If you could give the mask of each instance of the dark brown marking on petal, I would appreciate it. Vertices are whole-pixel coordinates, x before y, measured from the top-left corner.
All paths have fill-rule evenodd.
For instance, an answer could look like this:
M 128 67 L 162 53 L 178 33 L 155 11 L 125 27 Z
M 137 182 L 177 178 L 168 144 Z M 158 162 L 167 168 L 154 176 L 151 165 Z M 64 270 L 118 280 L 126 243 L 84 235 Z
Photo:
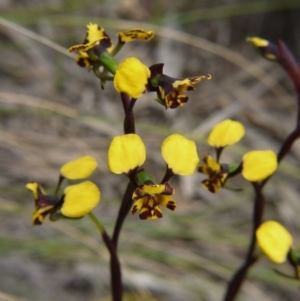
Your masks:
M 137 187 L 134 192 L 132 197 L 134 201 L 135 200 L 138 200 L 145 196 L 145 194 L 142 189 L 143 184 L 142 186 L 141 184 L 141 186 Z
M 154 209 L 154 215 L 152 215 L 153 217 L 155 215 L 157 218 L 162 218 L 163 216 L 161 212 L 156 208 Z
M 177 92 L 173 92 L 169 94 L 168 94 L 166 98 L 166 102 L 167 102 L 169 107 L 172 109 L 182 106 L 188 101 L 188 97 L 182 94 L 178 94 Z
M 88 58 L 79 57 L 76 61 L 77 64 L 81 67 L 87 67 L 91 66 L 92 63 L 90 59 Z
M 183 85 L 178 85 L 176 89 L 177 90 L 182 92 L 187 91 L 191 91 L 196 89 L 191 85 L 185 84 L 181 84 Z
M 216 189 L 215 184 L 208 179 L 207 179 L 202 182 L 203 184 L 210 192 L 215 193 L 216 191 Z
M 147 209 L 145 210 L 141 212 L 140 212 L 139 216 L 141 220 L 144 220 L 149 218 L 150 216 L 151 218 L 151 214 L 149 210 L 150 209 Z
M 138 205 L 134 205 L 131 210 L 131 214 L 134 215 L 136 212 L 138 207 L 136 206 Z
M 104 38 L 100 40 L 100 43 L 101 47 L 105 48 L 106 49 L 110 48 L 112 46 L 112 42 L 110 38 L 107 36 L 104 37 Z
M 174 188 L 167 182 L 163 184 L 165 185 L 165 187 L 164 191 L 161 193 L 159 194 L 164 195 L 173 195 L 175 192 Z
M 174 211 L 176 207 L 176 205 L 174 201 L 172 200 L 168 201 L 168 202 L 166 207 L 171 210 Z

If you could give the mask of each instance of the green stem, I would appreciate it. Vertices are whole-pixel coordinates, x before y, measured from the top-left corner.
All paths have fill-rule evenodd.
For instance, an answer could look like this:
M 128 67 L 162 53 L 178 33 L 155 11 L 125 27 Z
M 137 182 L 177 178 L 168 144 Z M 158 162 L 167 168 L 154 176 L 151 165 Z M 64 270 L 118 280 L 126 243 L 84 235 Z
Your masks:
M 118 42 L 118 43 L 115 47 L 110 54 L 111 56 L 115 56 L 121 49 L 123 46 L 125 44 L 119 41 Z
M 105 231 L 104 227 L 102 225 L 95 215 L 91 212 L 89 213 L 88 214 L 88 215 L 93 222 L 96 226 L 100 233 L 103 234 Z

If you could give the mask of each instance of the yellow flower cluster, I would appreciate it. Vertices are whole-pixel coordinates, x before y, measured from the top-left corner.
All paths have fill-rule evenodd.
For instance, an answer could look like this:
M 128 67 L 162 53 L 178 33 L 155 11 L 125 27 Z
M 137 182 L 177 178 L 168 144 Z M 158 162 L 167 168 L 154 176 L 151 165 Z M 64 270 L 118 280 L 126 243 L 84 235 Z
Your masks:
M 27 183 L 26 188 L 32 192 L 35 201 L 36 209 L 31 220 L 33 225 L 42 224 L 46 215 L 50 215 L 50 219 L 55 219 L 59 217 L 74 218 L 79 218 L 84 216 L 92 210 L 99 203 L 101 194 L 99 189 L 92 181 L 84 181 L 80 183 L 68 186 L 64 190 L 63 194 L 60 198 L 58 195 L 47 195 L 40 183 L 36 182 Z M 71 180 L 77 180 L 84 179 L 90 176 L 97 167 L 97 163 L 93 157 L 89 156 L 85 156 L 69 162 L 62 166 L 60 170 L 60 178 L 59 185 L 64 178 Z
M 146 158 L 146 148 L 141 138 L 135 134 L 127 134 L 114 137 L 109 147 L 108 154 L 108 164 L 109 168 L 113 173 L 120 174 L 125 174 L 129 176 L 133 173 L 136 174 L 137 170 L 144 162 Z M 138 185 L 134 192 L 132 197 L 135 202 L 131 210 L 132 215 L 137 211 L 140 211 L 140 219 L 154 219 L 162 217 L 162 213 L 159 207 L 160 205 L 175 211 L 176 205 L 175 201 L 171 197 L 175 192 L 171 185 L 167 182 L 160 184 L 155 184 L 148 176 L 147 179 Z M 163 143 L 161 149 L 162 155 L 167 165 L 167 169 L 173 174 L 185 176 L 191 175 L 195 170 L 199 160 L 195 143 L 178 134 L 173 134 L 166 138 Z
M 224 185 L 230 170 L 231 165 L 219 163 L 219 157 L 223 149 L 240 141 L 245 134 L 244 126 L 239 122 L 227 119 L 214 126 L 208 137 L 208 144 L 216 149 L 217 153 L 217 160 L 215 160 L 210 156 L 204 157 L 203 164 L 198 165 L 198 171 L 208 176 L 208 178 L 203 181 L 203 186 L 211 192 L 216 192 Z M 250 151 L 243 156 L 241 164 L 237 165 L 236 168 L 241 168 L 241 173 L 245 179 L 251 182 L 256 182 L 264 180 L 275 172 L 278 164 L 276 154 L 271 150 L 253 150 L 255 151 Z

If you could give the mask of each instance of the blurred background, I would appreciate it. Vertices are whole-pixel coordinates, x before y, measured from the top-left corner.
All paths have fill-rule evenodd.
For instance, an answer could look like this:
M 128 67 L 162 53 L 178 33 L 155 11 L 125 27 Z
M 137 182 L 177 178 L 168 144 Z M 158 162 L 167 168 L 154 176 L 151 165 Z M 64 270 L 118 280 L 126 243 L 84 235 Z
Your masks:
M 95 156 L 100 166 L 92 178 L 101 188 L 102 200 L 95 213 L 111 234 L 121 199 L 127 183 L 125 176 L 118 176 L 108 172 L 106 151 L 113 136 L 122 134 L 123 114 L 120 98 L 109 82 L 103 91 L 96 77 L 86 69 L 76 66 L 73 55 L 68 54 L 67 47 L 83 42 L 86 23 L 95 22 L 102 26 L 115 42 L 117 31 L 139 28 L 155 31 L 155 38 L 150 42 L 136 42 L 125 45 L 117 57 L 118 61 L 134 55 L 149 66 L 155 63 L 165 63 L 164 71 L 168 75 L 181 78 L 211 73 L 213 80 L 198 83 L 186 106 L 176 110 L 166 110 L 154 101 L 155 94 L 147 94 L 137 101 L 134 111 L 137 131 L 147 145 L 147 160 L 144 167 L 158 182 L 163 178 L 165 167 L 160 152 L 161 142 L 171 133 L 178 132 L 196 141 L 200 157 L 214 152 L 206 144 L 206 138 L 213 125 L 227 118 L 239 120 L 246 126 L 246 135 L 240 143 L 225 150 L 222 162 L 239 162 L 245 152 L 252 149 L 271 149 L 276 152 L 296 121 L 297 103 L 292 83 L 279 66 L 260 57 L 245 40 L 247 36 L 259 36 L 272 41 L 284 39 L 298 60 L 300 55 L 300 0 L 246 1 L 229 0 L 217 1 L 167 1 L 125 0 L 115 1 L 1 0 L 0 5 L 0 271 L 0 301 L 21 301 L 110 300 L 108 254 L 94 226 L 88 218 L 79 220 L 51 222 L 47 220 L 42 226 L 31 227 L 31 218 L 34 208 L 32 196 L 24 187 L 28 181 L 40 181 L 49 194 L 54 191 L 61 164 L 86 154 Z M 120 236 L 119 251 L 127 300 L 215 301 L 222 299 L 228 282 L 245 257 L 251 231 L 253 190 L 242 178 L 233 179 L 229 185 L 244 188 L 239 192 L 224 189 L 215 195 L 201 188 L 202 175 L 196 174 L 190 177 L 173 177 L 171 183 L 175 188 L 178 207 L 175 212 L 163 209 L 164 218 L 154 221 L 140 221 L 138 216 L 128 216 Z M 300 243 L 300 223 L 299 177 L 300 144 L 297 142 L 265 189 L 266 201 L 265 220 L 274 219 L 282 223 L 293 233 L 296 245 Z M 299 281 L 283 278 L 273 271 L 274 265 L 264 257 L 250 272 L 237 300 L 254 301 L 299 300 Z M 292 272 L 285 265 L 275 267 L 291 276 Z

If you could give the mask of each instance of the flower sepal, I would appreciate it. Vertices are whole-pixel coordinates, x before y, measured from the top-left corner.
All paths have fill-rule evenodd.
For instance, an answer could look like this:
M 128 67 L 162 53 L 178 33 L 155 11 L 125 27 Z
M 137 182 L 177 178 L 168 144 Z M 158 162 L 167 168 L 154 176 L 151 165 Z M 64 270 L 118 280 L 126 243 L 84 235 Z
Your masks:
M 142 29 L 132 29 L 134 30 L 130 30 L 121 32 L 120 31 L 117 35 L 119 39 L 119 43 L 123 44 L 137 40 L 141 40 L 148 41 L 152 39 L 154 35 L 154 32 L 152 31 L 146 31 Z
M 228 178 L 231 177 L 235 176 L 241 173 L 242 171 L 242 164 L 240 163 L 230 163 L 226 164 L 222 164 L 223 168 L 224 171 L 225 169 L 228 174 Z
M 151 74 L 150 78 L 149 78 L 147 87 L 149 92 L 157 92 L 157 98 L 155 98 L 156 101 L 167 109 L 169 108 L 174 109 L 183 106 L 188 101 L 188 97 L 184 94 L 182 92 L 190 91 L 195 89 L 194 85 L 204 79 L 211 80 L 211 75 L 209 74 L 201 76 L 190 77 L 183 79 L 173 78 L 167 75 L 163 74 L 163 63 L 159 63 L 153 65 L 149 67 Z

